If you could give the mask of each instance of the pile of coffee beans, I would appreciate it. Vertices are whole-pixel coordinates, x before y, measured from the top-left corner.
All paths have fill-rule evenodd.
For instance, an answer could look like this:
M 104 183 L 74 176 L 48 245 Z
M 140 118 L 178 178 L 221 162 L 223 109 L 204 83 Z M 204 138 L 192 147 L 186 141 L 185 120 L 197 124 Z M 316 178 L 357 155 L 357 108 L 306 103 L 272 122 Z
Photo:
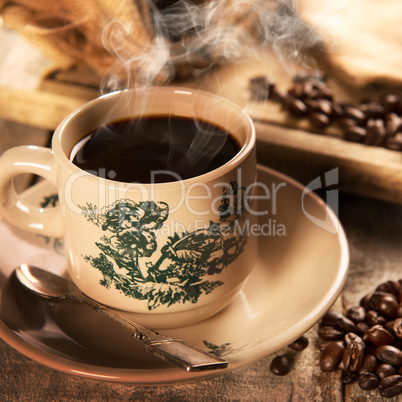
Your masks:
M 294 78 L 293 86 L 285 92 L 278 90 L 274 81 L 266 76 L 258 76 L 250 79 L 250 90 L 252 100 L 260 102 L 270 100 L 281 103 L 283 108 L 289 112 L 293 117 L 300 119 L 304 118 L 308 119 L 313 127 L 321 132 L 331 125 L 339 127 L 342 131 L 344 140 L 382 147 L 402 152 L 402 95 L 390 94 L 377 98 L 362 100 L 359 105 L 336 102 L 331 89 L 327 86 L 323 77 L 317 76 L 298 76 Z
M 383 397 L 394 397 L 402 393 L 402 280 L 396 281 L 390 280 L 381 284 L 372 292 L 364 296 L 360 301 L 359 306 L 350 307 L 344 315 L 330 310 L 319 323 L 318 334 L 320 341 L 320 370 L 327 372 L 342 369 L 342 380 L 346 383 L 358 382 L 361 389 L 368 390 L 377 389 Z
M 270 369 L 272 373 L 279 376 L 283 376 L 289 373 L 292 368 L 294 360 L 294 354 L 289 351 L 282 355 L 277 356 L 271 361 Z M 296 340 L 292 343 L 288 345 L 289 349 L 294 352 L 299 352 L 303 350 L 307 347 L 309 342 L 307 337 L 302 336 Z

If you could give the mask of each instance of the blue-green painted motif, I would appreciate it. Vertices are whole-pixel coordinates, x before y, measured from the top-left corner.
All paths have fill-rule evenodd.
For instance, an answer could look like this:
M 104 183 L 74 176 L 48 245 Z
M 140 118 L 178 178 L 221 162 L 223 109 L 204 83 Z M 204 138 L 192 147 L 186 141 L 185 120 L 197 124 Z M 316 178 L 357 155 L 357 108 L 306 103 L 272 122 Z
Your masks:
M 41 208 L 56 207 L 59 203 L 59 201 L 58 194 L 51 194 L 51 195 L 43 197 L 43 201 L 39 203 Z M 61 255 L 64 255 L 64 244 L 62 239 L 58 238 L 53 239 L 47 236 L 42 236 L 44 237 L 47 244 L 51 243 L 52 241 L 55 252 Z
M 43 201 L 39 204 L 42 208 L 51 207 L 55 207 L 59 202 L 58 194 L 51 194 L 51 195 L 43 197 Z
M 246 344 L 238 347 L 233 347 L 231 343 L 229 342 L 219 345 L 217 345 L 211 342 L 204 340 L 203 339 L 203 343 L 208 350 L 209 348 L 209 353 L 213 354 L 219 357 L 232 356 L 238 353 L 244 351 L 247 347 L 251 346 Z
M 209 353 L 211 353 L 219 357 L 229 354 L 233 351 L 233 348 L 231 347 L 231 343 L 227 343 L 220 345 L 216 345 L 212 343 L 205 340 L 203 342 L 205 346 L 209 349 L 210 349 Z
M 161 229 L 169 214 L 169 206 L 164 202 L 143 201 L 137 203 L 127 199 L 121 199 L 99 211 L 96 206 L 89 204 L 80 207 L 84 216 L 88 221 L 102 229 L 105 233 L 96 244 L 100 251 L 98 256 L 85 255 L 84 259 L 101 272 L 103 277 L 100 283 L 107 288 L 114 287 L 129 297 L 147 301 L 149 311 L 161 305 L 170 306 L 177 303 L 196 303 L 201 294 L 208 294 L 223 284 L 221 280 L 216 280 L 212 277 L 226 268 L 243 252 L 247 239 L 247 230 L 243 230 L 245 222 L 245 189 L 237 187 L 237 182 L 232 182 L 230 188 L 223 194 L 219 207 L 219 215 L 216 222 L 210 221 L 207 227 L 190 232 L 174 233 L 163 247 L 157 245 L 157 231 Z M 151 262 L 149 257 L 157 255 Z

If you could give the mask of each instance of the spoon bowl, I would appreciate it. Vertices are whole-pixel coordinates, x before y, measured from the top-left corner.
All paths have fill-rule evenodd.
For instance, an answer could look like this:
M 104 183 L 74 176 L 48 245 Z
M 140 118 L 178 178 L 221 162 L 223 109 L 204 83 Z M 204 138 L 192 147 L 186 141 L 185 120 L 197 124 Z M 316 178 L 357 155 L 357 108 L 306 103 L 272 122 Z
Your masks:
M 33 293 L 48 300 L 61 301 L 71 299 L 84 303 L 95 309 L 97 312 L 105 315 L 117 322 L 132 333 L 135 338 L 144 342 L 145 346 L 145 350 L 170 363 L 187 371 L 201 371 L 223 369 L 228 366 L 228 362 L 212 354 L 198 348 L 181 340 L 168 337 L 160 334 L 122 317 L 112 310 L 81 293 L 77 287 L 71 282 L 49 272 L 33 266 L 23 264 L 15 269 L 16 276 L 20 283 Z
M 23 264 L 16 268 L 15 272 L 18 279 L 25 287 L 38 296 L 53 300 L 63 300 L 77 294 L 77 289 L 73 283 L 59 276 L 43 270 L 39 268 L 25 264 Z

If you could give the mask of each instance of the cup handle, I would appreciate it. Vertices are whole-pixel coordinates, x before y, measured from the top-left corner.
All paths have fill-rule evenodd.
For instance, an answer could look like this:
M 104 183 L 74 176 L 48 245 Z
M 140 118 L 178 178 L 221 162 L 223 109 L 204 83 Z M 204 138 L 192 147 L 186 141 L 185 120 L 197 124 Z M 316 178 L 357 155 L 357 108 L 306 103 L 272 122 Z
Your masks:
M 62 236 L 62 215 L 60 205 L 53 208 L 42 208 L 36 207 L 27 203 L 21 199 L 20 195 L 16 193 L 12 182 L 14 177 L 20 174 L 29 173 L 41 176 L 57 187 L 55 163 L 52 151 L 48 148 L 32 146 L 19 146 L 8 150 L 0 157 L 0 215 L 4 220 L 21 229 L 47 236 L 58 238 Z

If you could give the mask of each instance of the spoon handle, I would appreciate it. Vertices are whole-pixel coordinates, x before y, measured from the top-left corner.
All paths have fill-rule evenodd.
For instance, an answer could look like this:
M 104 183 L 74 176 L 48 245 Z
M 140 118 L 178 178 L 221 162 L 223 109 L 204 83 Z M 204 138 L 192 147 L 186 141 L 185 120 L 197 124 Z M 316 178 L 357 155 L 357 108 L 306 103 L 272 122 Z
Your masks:
M 135 338 L 144 342 L 146 350 L 152 353 L 156 356 L 176 366 L 191 372 L 221 369 L 228 367 L 228 362 L 210 353 L 204 351 L 196 347 L 181 340 L 168 337 L 159 334 L 138 324 L 126 319 L 107 307 L 82 294 L 75 294 L 73 298 L 90 306 L 100 313 L 112 319 L 117 322 L 132 333 Z

